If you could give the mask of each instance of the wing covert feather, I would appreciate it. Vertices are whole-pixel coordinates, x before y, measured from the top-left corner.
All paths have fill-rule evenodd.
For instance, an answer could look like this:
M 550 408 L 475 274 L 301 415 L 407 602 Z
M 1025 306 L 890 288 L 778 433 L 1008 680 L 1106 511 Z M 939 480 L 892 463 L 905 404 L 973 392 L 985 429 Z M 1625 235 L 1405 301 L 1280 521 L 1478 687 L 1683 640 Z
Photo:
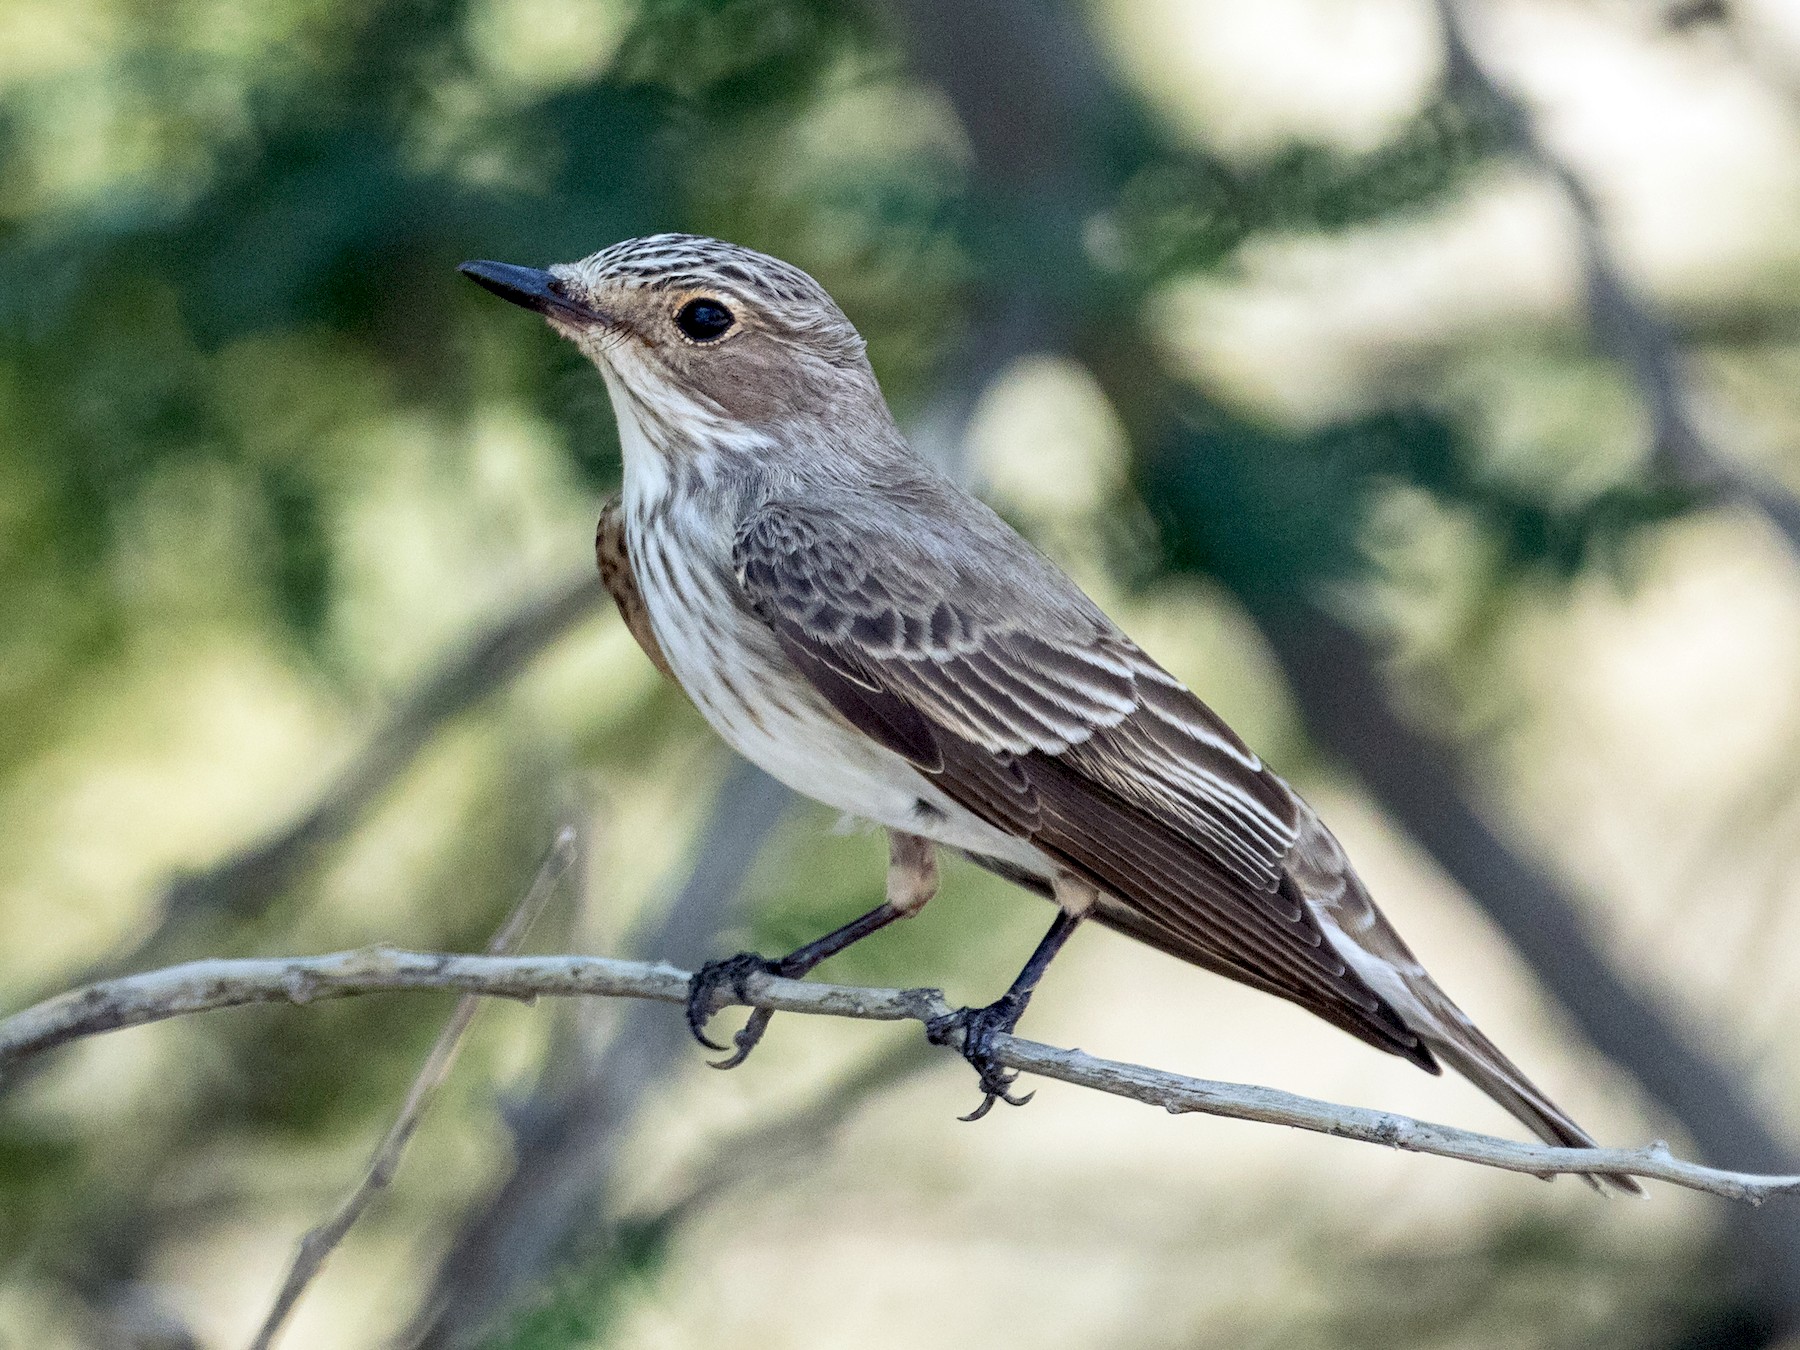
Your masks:
M 1121 633 L 1076 586 L 989 513 L 975 521 L 981 550 L 952 535 L 927 512 L 896 524 L 892 511 L 826 512 L 816 505 L 775 502 L 753 513 L 737 534 L 733 561 L 746 597 L 801 672 L 849 723 L 931 775 L 947 794 L 990 824 L 1029 841 L 1108 896 L 1101 918 L 1185 958 L 1293 1000 L 1379 1046 L 1429 1065 L 1430 1057 L 1395 1012 L 1340 959 L 1284 872 L 1301 821 L 1295 797 L 1211 710 Z

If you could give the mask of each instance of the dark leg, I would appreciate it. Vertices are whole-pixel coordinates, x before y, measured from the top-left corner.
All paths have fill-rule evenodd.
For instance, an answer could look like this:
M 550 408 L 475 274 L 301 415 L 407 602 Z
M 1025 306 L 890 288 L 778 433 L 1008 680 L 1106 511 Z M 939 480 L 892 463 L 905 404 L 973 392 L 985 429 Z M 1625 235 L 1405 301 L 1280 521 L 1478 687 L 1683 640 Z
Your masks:
M 694 1037 L 709 1049 L 724 1050 L 728 1048 L 712 1041 L 703 1032 L 713 1012 L 713 999 L 720 988 L 730 988 L 740 1001 L 748 996 L 747 981 L 752 974 L 764 973 L 786 978 L 799 978 L 831 956 L 903 916 L 903 912 L 886 902 L 855 920 L 779 959 L 768 959 L 750 951 L 705 963 L 690 981 L 686 1017 Z M 742 1063 L 760 1040 L 773 1014 L 769 1009 L 753 1009 L 745 1027 L 734 1036 L 735 1051 L 725 1059 L 713 1062 L 713 1068 L 730 1069 Z
M 764 973 L 786 978 L 801 978 L 825 960 L 893 922 L 918 912 L 937 891 L 936 846 L 922 837 L 889 830 L 890 856 L 886 901 L 864 915 L 774 961 L 749 952 L 706 963 L 690 980 L 686 1015 L 691 1032 L 701 1044 L 717 1051 L 726 1049 L 703 1034 L 719 989 L 729 988 L 739 1000 L 747 997 L 746 981 L 753 974 Z M 727 1058 L 713 1063 L 713 1068 L 730 1069 L 742 1063 L 759 1042 L 774 1014 L 768 1009 L 754 1009 L 744 1027 L 734 1037 L 735 1050 Z
M 1014 1106 L 1026 1104 L 1032 1094 L 1016 1097 L 1009 1091 L 1018 1074 L 1000 1067 L 992 1058 L 992 1041 L 997 1034 L 1010 1034 L 1016 1026 L 1045 971 L 1092 906 L 1092 891 L 1082 883 L 1058 883 L 1058 899 L 1064 906 L 1006 993 L 998 1001 L 983 1008 L 964 1008 L 927 1024 L 927 1036 L 935 1044 L 948 1044 L 955 1033 L 961 1032 L 960 1052 L 976 1070 L 985 1095 L 982 1103 L 962 1120 L 973 1121 L 984 1117 L 998 1100 Z

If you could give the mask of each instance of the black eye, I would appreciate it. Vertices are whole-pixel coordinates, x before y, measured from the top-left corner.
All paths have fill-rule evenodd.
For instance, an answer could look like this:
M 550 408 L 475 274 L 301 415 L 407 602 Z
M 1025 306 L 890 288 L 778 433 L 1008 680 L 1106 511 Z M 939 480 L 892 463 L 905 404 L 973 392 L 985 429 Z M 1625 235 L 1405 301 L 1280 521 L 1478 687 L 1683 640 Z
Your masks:
M 689 301 L 676 315 L 676 323 L 685 335 L 698 342 L 709 342 L 721 336 L 733 325 L 734 317 L 730 310 L 716 300 L 700 298 Z

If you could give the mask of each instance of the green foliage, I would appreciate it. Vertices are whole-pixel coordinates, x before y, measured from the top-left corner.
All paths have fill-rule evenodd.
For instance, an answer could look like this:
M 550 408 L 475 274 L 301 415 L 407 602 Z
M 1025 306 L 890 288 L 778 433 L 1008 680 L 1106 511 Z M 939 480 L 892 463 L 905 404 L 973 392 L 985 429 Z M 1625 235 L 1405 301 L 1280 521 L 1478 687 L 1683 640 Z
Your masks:
M 646 0 L 622 52 L 618 70 L 625 81 L 650 83 L 669 92 L 689 115 L 720 124 L 763 119 L 803 107 L 840 60 L 868 50 L 880 37 L 871 10 L 830 0 Z
M 21 1125 L 0 1132 L 0 1261 L 12 1262 L 21 1258 L 45 1223 L 66 1200 L 82 1163 L 83 1151 L 74 1139 L 50 1130 Z
M 943 305 L 921 306 L 921 280 L 967 273 L 950 240 L 962 239 L 990 287 L 1027 273 L 1064 303 L 1108 315 L 1168 274 L 1221 264 L 1244 239 L 1272 229 L 1334 229 L 1428 207 L 1497 147 L 1496 130 L 1444 100 L 1427 106 L 1385 147 L 1360 156 L 1304 145 L 1247 168 L 1175 146 L 1152 118 L 1113 115 L 1086 129 L 1105 185 L 1115 254 L 1100 272 L 1088 264 L 1089 225 L 1044 203 L 978 197 L 980 210 L 955 210 L 943 157 L 868 164 L 770 197 L 758 174 L 731 171 L 780 157 L 783 131 L 847 81 L 893 78 L 898 53 L 870 10 L 819 0 L 655 0 L 641 8 L 604 74 L 520 101 L 485 74 L 463 4 L 411 1 L 354 10 L 312 9 L 291 36 L 303 56 L 230 63 L 143 30 L 124 70 L 109 74 L 154 110 L 156 153 L 183 173 L 146 174 L 89 201 L 16 216 L 0 248 L 0 370 L 29 395 L 8 448 L 34 489 L 25 527 L 44 607 L 117 546 L 120 514 L 168 464 L 193 457 L 253 463 L 267 430 L 320 393 L 297 388 L 253 420 L 221 418 L 208 392 L 219 376 L 208 354 L 268 332 L 355 345 L 355 359 L 387 372 L 393 400 L 455 410 L 493 382 L 468 349 L 469 297 L 451 284 L 448 268 L 466 254 L 530 259 L 572 257 L 613 238 L 681 223 L 684 199 L 752 241 L 780 247 L 832 220 L 815 247 L 824 262 L 851 230 L 854 256 L 821 268 L 863 318 L 877 356 L 899 361 L 901 401 L 953 344 L 957 323 Z M 242 480 L 267 528 L 255 547 L 272 616 L 317 651 L 332 607 L 334 490 L 302 457 L 255 468 Z M 577 353 L 519 324 L 505 378 L 559 432 L 583 480 L 600 487 L 617 475 L 611 417 Z M 1 93 L 0 175 L 29 203 L 42 149 L 32 139 L 57 91 L 33 84 Z M 1345 462 L 1335 443 L 1381 434 L 1352 426 L 1321 436 L 1320 486 L 1352 491 L 1351 476 L 1386 466 Z M 853 281 L 900 247 L 913 261 L 880 292 L 856 295 Z M 1519 501 L 1512 534 L 1568 554 L 1564 538 Z M 1334 529 L 1300 552 L 1264 551 L 1312 569 L 1319 549 L 1340 551 L 1350 516 L 1333 510 Z M 1234 490 L 1252 490 L 1271 475 L 1243 463 L 1207 471 Z M 90 636 L 43 670 L 48 686 L 92 649 Z M 1238 517 L 1236 532 L 1280 526 L 1282 516 L 1266 506 Z M 1210 553 L 1255 552 L 1254 540 L 1219 539 Z M 104 594 L 86 632 L 105 632 Z
M 1260 599 L 1298 598 L 1324 584 L 1351 581 L 1366 569 L 1365 533 L 1376 495 L 1400 486 L 1423 489 L 1445 504 L 1470 510 L 1493 541 L 1503 570 L 1567 578 L 1614 555 L 1640 530 L 1692 508 L 1693 495 L 1648 484 L 1620 484 L 1573 503 L 1562 503 L 1484 470 L 1466 432 L 1445 416 L 1419 408 L 1389 410 L 1302 434 L 1274 429 L 1202 404 L 1144 458 L 1140 481 L 1160 531 L 1166 563 L 1173 569 L 1214 576 L 1244 595 Z
M 1264 162 L 1244 166 L 1197 153 L 1175 154 L 1153 142 L 1134 158 L 1144 161 L 1121 182 L 1111 219 L 1120 256 L 1113 261 L 1142 287 L 1196 270 L 1218 267 L 1249 237 L 1274 231 L 1334 231 L 1418 214 L 1444 201 L 1506 145 L 1503 129 L 1494 118 L 1474 115 L 1458 100 L 1439 96 L 1407 121 L 1386 144 L 1361 155 L 1315 144 L 1294 144 Z

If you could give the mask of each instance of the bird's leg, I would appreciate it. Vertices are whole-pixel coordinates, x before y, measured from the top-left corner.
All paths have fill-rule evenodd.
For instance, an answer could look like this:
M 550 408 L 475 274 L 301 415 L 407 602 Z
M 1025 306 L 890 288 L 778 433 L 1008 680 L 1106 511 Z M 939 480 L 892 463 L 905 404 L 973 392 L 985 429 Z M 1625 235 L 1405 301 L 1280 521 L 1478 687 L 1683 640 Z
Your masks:
M 797 979 L 856 942 L 895 921 L 915 914 L 937 893 L 938 873 L 934 843 L 924 837 L 889 829 L 890 855 L 885 902 L 854 920 L 776 960 L 748 952 L 704 964 L 690 980 L 687 1005 L 687 1021 L 694 1037 L 710 1049 L 725 1050 L 704 1034 L 718 990 L 729 987 L 738 999 L 746 999 L 748 977 L 760 973 Z M 733 1039 L 735 1048 L 727 1058 L 713 1063 L 713 1067 L 729 1069 L 742 1063 L 759 1042 L 774 1014 L 770 1009 L 756 1009 Z
M 1018 1107 L 1031 1100 L 1031 1093 L 1015 1097 L 1010 1091 L 1018 1073 L 1002 1068 L 992 1057 L 994 1036 L 1012 1033 L 1051 962 L 1099 898 L 1089 882 L 1063 873 L 1055 879 L 1055 895 L 1060 911 L 1005 995 L 983 1008 L 963 1008 L 927 1023 L 927 1036 L 934 1044 L 948 1044 L 956 1033 L 961 1032 L 960 1054 L 976 1069 L 985 1096 L 981 1104 L 961 1120 L 974 1121 L 984 1117 L 998 1100 Z

